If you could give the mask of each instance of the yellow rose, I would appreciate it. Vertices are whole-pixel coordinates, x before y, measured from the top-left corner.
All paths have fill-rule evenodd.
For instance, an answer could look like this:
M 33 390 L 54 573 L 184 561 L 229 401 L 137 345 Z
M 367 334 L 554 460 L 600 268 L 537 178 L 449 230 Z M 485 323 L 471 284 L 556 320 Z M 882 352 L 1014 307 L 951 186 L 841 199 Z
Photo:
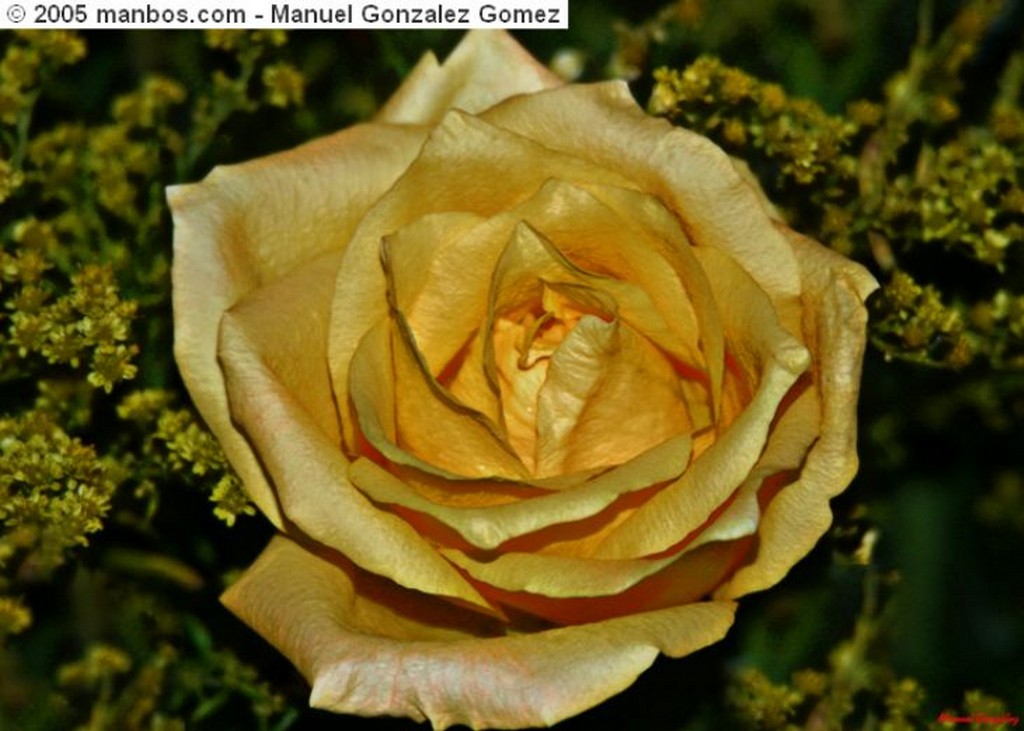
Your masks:
M 732 622 L 735 598 L 778 582 L 830 524 L 829 502 L 855 474 L 855 409 L 864 340 L 864 299 L 876 284 L 865 270 L 774 220 L 757 187 L 710 141 L 643 113 L 624 84 L 563 85 L 504 33 L 472 32 L 441 67 L 428 55 L 374 120 L 281 154 L 213 171 L 203 182 L 170 190 L 175 223 L 174 302 L 177 360 L 191 394 L 256 504 L 279 530 L 262 556 L 224 596 L 225 604 L 287 655 L 312 683 L 312 705 L 345 713 L 405 715 L 435 724 L 512 728 L 550 724 L 591 707 L 631 684 L 659 653 L 679 657 L 719 640 Z

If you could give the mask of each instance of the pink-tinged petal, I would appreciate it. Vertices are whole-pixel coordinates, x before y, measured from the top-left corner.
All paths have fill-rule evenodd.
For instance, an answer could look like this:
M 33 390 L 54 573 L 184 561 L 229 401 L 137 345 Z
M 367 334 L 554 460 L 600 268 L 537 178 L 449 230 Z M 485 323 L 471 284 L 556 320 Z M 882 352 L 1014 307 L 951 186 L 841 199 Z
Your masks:
M 791 232 L 790 239 L 801 265 L 804 282 L 805 329 L 810 347 L 818 356 L 813 365 L 813 379 L 820 398 L 820 437 L 808 454 L 798 480 L 782 488 L 770 501 L 765 511 L 759 531 L 760 541 L 755 561 L 742 569 L 717 592 L 722 598 L 734 598 L 769 587 L 781 580 L 795 563 L 809 552 L 831 524 L 832 516 L 828 501 L 847 487 L 857 470 L 856 440 L 857 422 L 856 406 L 864 348 L 867 314 L 862 301 L 878 286 L 867 270 L 816 243 Z
M 370 460 L 360 459 L 355 461 L 349 471 L 350 478 L 374 503 L 394 505 L 429 516 L 455 531 L 472 545 L 482 549 L 494 549 L 509 540 L 554 526 L 579 522 L 597 515 L 622 495 L 642 490 L 678 477 L 688 465 L 691 441 L 684 435 L 662 443 L 622 465 L 573 488 L 495 505 L 474 505 L 470 502 L 460 507 L 438 504 L 423 497 L 399 478 Z
M 441 730 L 460 723 L 475 729 L 547 726 L 581 712 L 624 690 L 662 653 L 676 658 L 721 640 L 733 620 L 734 606 L 731 602 L 701 602 L 594 623 L 502 637 L 483 637 L 489 628 L 482 619 L 453 629 L 459 610 L 449 606 L 447 623 L 442 601 L 389 586 L 350 567 L 318 557 L 285 538 L 277 536 L 246 574 L 223 595 L 225 604 L 290 658 L 312 683 L 312 705 L 342 713 L 409 716 Z
M 417 152 L 426 133 L 414 128 L 395 128 L 384 125 L 360 125 L 289 151 L 239 165 L 216 168 L 200 183 L 167 189 L 174 222 L 173 300 L 176 360 L 194 403 L 217 438 L 255 503 L 278 527 L 283 523 L 275 498 L 249 445 L 230 420 L 222 372 L 217 362 L 217 334 L 222 314 L 253 290 L 288 273 L 302 263 L 330 251 L 340 252 L 366 209 L 392 184 Z
M 528 53 L 506 31 L 474 30 L 467 33 L 443 64 L 439 65 L 433 53 L 425 54 L 397 91 L 379 112 L 377 118 L 381 121 L 399 124 L 435 124 L 450 109 L 458 109 L 475 114 L 513 95 L 530 93 L 561 85 L 563 81 Z
M 267 301 L 244 302 L 237 313 L 230 310 L 223 318 L 219 351 L 223 364 L 232 416 L 259 456 L 289 529 L 296 530 L 329 548 L 339 551 L 356 564 L 406 587 L 463 601 L 489 611 L 489 605 L 425 540 L 403 521 L 375 507 L 347 480 L 348 463 L 338 447 L 337 432 L 323 426 L 319 409 L 308 410 L 299 395 L 303 388 L 295 379 L 311 378 L 313 388 L 324 379 L 322 358 L 311 361 L 312 365 L 290 366 L 289 349 L 323 351 L 326 326 L 323 318 L 313 318 L 309 327 L 293 327 L 291 331 L 272 330 L 253 317 Z M 302 293 L 303 285 L 311 285 L 315 278 L 295 277 L 296 287 L 289 294 L 301 303 L 330 298 L 334 282 L 316 292 Z
M 793 297 L 800 293 L 800 276 L 795 258 L 782 233 L 775 230 L 767 210 L 762 206 L 758 194 L 738 172 L 728 156 L 708 139 L 647 115 L 635 102 L 624 82 L 608 82 L 589 85 L 574 85 L 511 99 L 482 113 L 480 118 L 557 150 L 620 172 L 636 186 L 661 199 L 680 219 L 693 244 L 721 249 L 731 254 L 772 297 Z

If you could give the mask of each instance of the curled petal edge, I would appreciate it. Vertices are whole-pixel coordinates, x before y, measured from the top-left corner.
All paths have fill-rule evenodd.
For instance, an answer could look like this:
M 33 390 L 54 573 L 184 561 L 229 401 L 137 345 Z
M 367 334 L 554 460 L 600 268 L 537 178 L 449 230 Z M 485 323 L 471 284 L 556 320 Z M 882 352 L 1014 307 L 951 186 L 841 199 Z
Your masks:
M 822 356 L 820 362 L 815 364 L 815 376 L 821 399 L 821 436 L 809 452 L 798 480 L 782 489 L 768 504 L 759 529 L 760 545 L 755 561 L 739 570 L 733 578 L 716 591 L 715 597 L 733 599 L 770 587 L 782 579 L 797 561 L 809 552 L 831 524 L 832 515 L 829 500 L 847 488 L 859 467 L 856 449 L 857 419 L 856 409 L 864 350 L 867 315 L 863 302 L 878 285 L 864 268 L 794 232 L 786 233 L 798 255 L 805 284 L 804 310 L 809 321 L 804 325 L 814 350 Z
M 598 622 L 515 636 L 451 638 L 451 629 L 442 640 L 436 630 L 396 614 L 397 610 L 353 590 L 353 580 L 344 569 L 310 552 L 279 534 L 242 578 L 226 591 L 221 601 L 292 660 L 312 684 L 311 705 L 332 711 L 362 715 L 402 715 L 431 723 L 436 730 L 462 723 L 472 728 L 521 728 L 550 725 L 594 706 L 628 687 L 661 653 L 674 657 L 686 655 L 720 640 L 732 624 L 736 604 L 726 601 L 701 602 Z M 437 599 L 407 591 L 403 596 L 404 609 Z
M 477 113 L 514 95 L 534 92 L 562 85 L 563 81 L 529 54 L 506 31 L 474 30 L 467 34 L 442 65 L 432 52 L 426 53 L 378 114 L 377 120 L 392 123 L 433 124 L 449 109 L 458 108 L 471 113 Z

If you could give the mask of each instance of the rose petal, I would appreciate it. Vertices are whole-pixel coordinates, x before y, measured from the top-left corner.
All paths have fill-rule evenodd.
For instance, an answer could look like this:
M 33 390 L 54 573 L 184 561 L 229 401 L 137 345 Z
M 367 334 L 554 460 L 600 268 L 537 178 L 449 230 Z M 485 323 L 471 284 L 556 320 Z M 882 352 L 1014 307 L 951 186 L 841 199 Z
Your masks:
M 800 275 L 794 255 L 782 234 L 776 231 L 755 190 L 740 176 L 727 155 L 707 138 L 649 116 L 636 104 L 624 82 L 607 82 L 599 84 L 573 85 L 510 99 L 480 114 L 482 119 L 560 151 L 623 173 L 627 179 L 665 202 L 681 219 L 688 236 L 696 245 L 714 247 L 730 253 L 771 297 L 794 297 L 800 293 Z
M 365 459 L 355 460 L 349 471 L 350 478 L 367 496 L 378 503 L 399 505 L 435 518 L 454 530 L 473 545 L 483 549 L 494 549 L 509 540 L 555 525 L 580 521 L 598 514 L 621 496 L 677 477 L 687 467 L 690 451 L 690 439 L 684 435 L 661 443 L 627 463 L 594 478 L 588 482 L 575 488 L 499 505 L 456 507 L 439 505 L 424 498 L 397 477 L 373 462 Z
M 628 328 L 592 317 L 583 317 L 552 356 L 546 380 L 540 391 L 537 406 L 537 474 L 556 474 L 625 463 L 648 448 L 680 434 L 690 434 L 695 430 L 676 375 L 671 366 L 651 344 Z
M 656 559 L 636 559 L 614 560 L 518 552 L 505 552 L 490 560 L 475 560 L 460 550 L 440 549 L 443 555 L 465 571 L 475 580 L 504 591 L 526 593 L 548 598 L 581 598 L 616 597 L 625 611 L 632 612 L 698 600 L 721 581 L 721 575 L 735 559 L 734 547 L 723 541 L 712 551 L 696 552 L 688 548 L 682 553 Z M 646 607 L 636 607 L 630 599 L 621 595 L 673 564 L 679 564 L 668 577 L 662 577 L 662 590 L 644 598 Z M 599 616 L 614 616 L 620 612 L 606 614 L 606 605 L 595 612 Z M 665 584 L 672 584 L 671 598 L 664 596 Z M 666 603 L 654 607 L 655 598 Z
M 669 559 L 609 561 L 522 553 L 507 553 L 490 563 L 475 562 L 463 557 L 456 559 L 457 551 L 445 551 L 445 555 L 465 570 L 482 593 L 497 605 L 563 625 L 575 625 L 602 621 L 696 602 L 708 596 L 735 568 L 749 552 L 753 539 L 711 543 Z M 514 588 L 528 587 L 533 591 Z
M 372 505 L 347 479 L 348 464 L 338 447 L 336 433 L 320 425 L 320 410 L 308 411 L 298 396 L 310 378 L 314 393 L 323 389 L 314 384 L 325 379 L 324 358 L 298 359 L 303 365 L 292 367 L 294 352 L 324 353 L 326 329 L 324 318 L 310 317 L 302 328 L 286 316 L 280 327 L 270 327 L 256 316 L 277 304 L 284 308 L 318 304 L 322 313 L 333 292 L 333 281 L 315 288 L 317 276 L 305 276 L 302 270 L 276 284 L 265 297 L 260 291 L 223 317 L 219 351 L 224 369 L 232 416 L 260 456 L 261 462 L 289 525 L 323 544 L 337 550 L 362 567 L 405 586 L 438 595 L 449 596 L 488 609 L 488 603 L 406 523 Z
M 471 113 L 477 113 L 513 95 L 533 92 L 562 85 L 563 81 L 535 59 L 504 31 L 474 30 L 466 34 L 443 64 L 439 65 L 433 53 L 427 52 L 376 116 L 381 121 L 399 124 L 434 124 L 450 109 L 459 109 Z
M 192 399 L 215 435 L 257 506 L 280 528 L 283 520 L 272 492 L 249 445 L 231 423 L 222 373 L 216 359 L 217 333 L 222 313 L 253 289 L 284 274 L 300 264 L 328 251 L 340 251 L 367 208 L 394 182 L 421 146 L 426 131 L 375 124 L 357 126 L 280 154 L 239 165 L 215 168 L 202 183 L 169 188 L 167 193 L 174 219 L 173 301 L 176 359 Z
M 654 234 L 626 208 L 613 209 L 600 199 L 598 191 L 604 190 L 611 196 L 616 195 L 605 187 L 589 184 L 584 187 L 555 179 L 547 182 L 539 193 L 515 211 L 545 238 L 592 286 L 605 288 L 620 305 L 620 315 L 638 330 L 689 368 L 701 370 L 698 340 L 700 329 L 688 293 L 671 263 L 676 258 L 675 245 Z M 626 189 L 615 189 L 623 195 L 644 198 L 644 194 Z
M 333 293 L 333 287 L 341 257 L 340 252 L 329 252 L 313 259 L 282 278 L 248 293 L 226 313 L 231 328 L 245 333 L 247 349 L 261 358 L 263 366 L 284 389 L 292 392 L 297 403 L 313 421 L 327 440 L 337 443 L 340 437 L 337 413 L 333 405 L 328 371 L 326 367 L 327 315 Z M 232 367 L 235 351 L 229 350 L 219 353 L 223 366 Z M 246 432 L 247 424 L 238 422 L 242 432 Z M 235 406 L 229 399 L 229 407 Z M 299 352 L 303 357 L 294 357 Z
M 705 269 L 715 271 L 708 277 L 715 289 L 728 342 L 738 347 L 745 363 L 760 371 L 756 394 L 719 438 L 691 466 L 677 482 L 655 495 L 604 540 L 595 555 L 608 558 L 627 558 L 653 554 L 667 549 L 703 524 L 746 479 L 764 448 L 772 420 L 784 397 L 811 361 L 807 350 L 781 327 L 766 295 L 746 273 L 727 255 L 717 250 L 698 247 L 695 252 Z
M 789 237 L 800 262 L 805 288 L 803 300 L 809 346 L 819 356 L 813 367 L 813 377 L 821 398 L 821 436 L 809 453 L 798 481 L 783 488 L 770 502 L 762 519 L 759 547 L 755 561 L 742 569 L 716 593 L 722 597 L 738 597 L 776 584 L 799 559 L 806 555 L 829 527 L 832 517 L 828 501 L 849 485 L 857 469 L 856 440 L 856 405 L 865 340 L 866 312 L 862 302 L 878 285 L 862 267 L 792 232 Z
M 494 271 L 490 315 L 483 326 L 485 334 L 495 329 L 493 344 L 497 367 L 491 380 L 502 394 L 509 440 L 538 477 L 622 463 L 663 439 L 705 426 L 706 421 L 695 425 L 687 407 L 683 383 L 662 353 L 627 326 L 620 331 L 618 319 L 669 338 L 667 326 L 658 320 L 649 299 L 634 284 L 582 271 L 525 222 L 517 226 Z M 554 324 L 572 328 L 548 359 L 538 363 L 531 344 L 528 366 L 524 365 L 523 341 L 529 339 L 529 328 L 493 320 L 497 316 L 516 318 L 515 312 L 527 312 L 549 299 L 554 305 L 543 305 Z M 601 316 L 585 315 L 574 325 L 556 312 L 561 302 L 578 314 L 590 311 Z M 632 407 L 624 416 L 623 402 L 632 402 Z M 556 223 L 540 215 L 540 225 Z M 547 187 L 557 195 L 560 188 Z M 549 196 L 536 196 L 546 203 Z
M 361 429 L 369 442 L 389 460 L 455 479 L 470 477 L 524 478 L 528 472 L 496 431 L 481 415 L 460 405 L 437 384 L 416 352 L 411 337 L 397 313 L 395 321 L 383 321 L 363 338 L 351 364 L 351 394 Z
M 781 475 L 794 474 L 802 465 L 809 450 L 820 435 L 820 401 L 816 389 L 808 386 L 791 403 L 780 407 L 781 414 L 777 414 L 766 446 L 748 478 L 739 487 L 723 512 L 684 545 L 688 551 L 710 542 L 732 540 L 749 535 L 757 530 L 761 520 L 760 495 L 767 482 Z
M 503 477 L 513 479 L 525 478 L 528 473 L 524 465 L 512 450 L 497 426 L 474 410 L 465 408 L 445 389 L 439 385 L 418 353 L 412 334 L 400 313 L 394 313 L 393 318 L 396 403 L 400 442 L 409 449 L 455 474 L 473 477 Z
M 382 261 L 390 295 L 396 309 L 405 317 L 415 337 L 418 348 L 433 375 L 438 376 L 467 344 L 483 320 L 486 312 L 487 287 L 500 246 L 488 247 L 479 230 L 485 219 L 473 213 L 445 212 L 423 216 L 383 240 Z
M 579 283 L 606 294 L 615 301 L 618 316 L 638 333 L 674 358 L 673 365 L 683 377 L 679 382 L 694 428 L 701 428 L 710 421 L 710 403 L 698 337 L 703 338 L 684 283 L 691 283 L 699 299 L 699 265 L 683 252 L 676 250 L 677 242 L 669 243 L 624 212 L 616 212 L 587 189 L 559 180 L 551 180 L 537 194 L 514 211 L 542 236 L 541 245 L 519 265 L 527 278 L 533 270 L 549 282 Z M 643 195 L 624 189 L 615 189 L 623 195 Z M 616 195 L 606 186 L 602 189 L 612 197 Z M 710 325 L 712 316 L 701 316 Z M 603 188 L 591 183 L 586 188 Z
M 700 339 L 700 346 L 710 387 L 710 399 L 716 420 L 720 417 L 722 392 L 725 375 L 725 356 L 724 333 L 716 302 L 706 275 L 693 253 L 691 243 L 674 215 L 656 198 L 646 193 L 619 187 L 590 184 L 587 189 L 604 204 L 617 212 L 624 218 L 628 217 L 644 228 L 654 240 L 663 242 L 659 252 L 675 274 L 693 308 Z M 691 404 L 701 400 L 691 398 Z
M 366 214 L 345 251 L 332 310 L 329 359 L 336 402 L 345 406 L 349 401 L 348 369 L 352 356 L 365 332 L 387 315 L 385 276 L 380 264 L 380 242 L 384 238 L 428 214 L 446 211 L 460 211 L 490 217 L 507 211 L 534 195 L 549 178 L 556 177 L 578 182 L 587 181 L 623 186 L 629 185 L 620 175 L 581 160 L 555 153 L 549 149 L 485 123 L 460 111 L 450 111 L 433 131 L 418 156 L 392 188 Z M 346 419 L 344 436 L 351 450 L 355 439 Z
M 661 652 L 674 657 L 686 655 L 720 639 L 733 621 L 734 605 L 730 602 L 703 602 L 595 623 L 507 637 L 449 640 L 451 631 L 422 621 L 436 601 L 409 591 L 369 591 L 353 586 L 353 575 L 278 536 L 245 575 L 224 594 L 223 602 L 294 661 L 313 686 L 311 704 L 338 712 L 366 715 L 402 715 L 431 722 L 436 730 L 462 723 L 474 728 L 521 728 L 551 724 L 582 711 L 625 689 Z

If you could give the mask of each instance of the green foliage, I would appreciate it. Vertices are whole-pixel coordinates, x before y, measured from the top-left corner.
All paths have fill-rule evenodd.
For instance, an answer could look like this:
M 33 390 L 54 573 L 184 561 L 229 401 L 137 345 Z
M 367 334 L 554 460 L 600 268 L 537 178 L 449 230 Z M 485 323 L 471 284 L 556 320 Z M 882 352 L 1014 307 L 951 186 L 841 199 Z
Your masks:
M 209 499 L 215 503 L 214 514 L 229 526 L 233 525 L 239 515 L 255 515 L 255 509 L 245 494 L 238 478 L 231 470 L 218 443 L 189 410 L 171 408 L 175 398 L 173 393 L 164 390 L 150 389 L 130 392 L 116 409 L 120 418 L 131 423 L 141 438 L 141 444 L 124 458 L 131 461 L 132 473 L 137 481 L 136 494 L 155 502 L 159 494 L 156 485 L 173 477 L 190 483 L 211 486 Z M 157 508 L 152 502 L 146 512 L 151 516 Z
M 32 612 L 20 598 L 9 594 L 18 583 L 47 580 L 66 559 L 71 548 L 88 545 L 87 536 L 101 529 L 117 484 L 116 478 L 97 456 L 93 448 L 70 436 L 42 409 L 32 409 L 12 418 L 0 418 L 0 578 L 0 643 L 9 635 L 24 631 L 31 624 Z
M 209 629 L 174 603 L 181 594 L 199 591 L 211 580 L 172 552 L 131 546 L 154 545 L 179 518 L 182 485 L 213 501 L 213 513 L 228 525 L 254 512 L 216 442 L 191 410 L 177 407 L 177 388 L 129 388 L 129 383 L 170 384 L 175 380 L 170 348 L 168 219 L 163 187 L 193 175 L 231 116 L 267 105 L 283 107 L 301 102 L 304 77 L 292 66 L 267 55 L 284 44 L 285 34 L 208 33 L 209 53 L 224 57 L 228 70 L 215 70 L 191 98 L 182 82 L 155 73 L 142 77 L 136 90 L 112 98 L 104 121 L 88 122 L 43 113 L 63 77 L 58 72 L 87 58 L 86 42 L 75 34 L 28 32 L 6 38 L 0 68 L 0 444 L 0 728 L 181 729 L 246 717 L 244 728 L 284 730 L 295 716 L 251 667 L 214 641 Z M 108 585 L 123 593 L 98 631 L 82 620 L 101 608 Z M 55 632 L 80 649 L 77 658 L 49 650 Z M 53 602 L 46 587 L 65 587 L 73 599 Z M 36 654 L 50 658 L 50 668 L 34 664 Z
M 779 85 L 759 80 L 712 57 L 702 57 L 683 70 L 659 69 L 650 104 L 651 110 L 707 134 L 760 172 L 770 197 L 796 228 L 824 241 L 842 253 L 871 260 L 887 279 L 872 322 L 873 341 L 890 357 L 961 369 L 979 357 L 1000 368 L 1024 367 L 1024 131 L 1021 111 L 1024 56 L 1019 52 L 1007 63 L 985 125 L 964 124 L 957 98 L 965 90 L 961 76 L 1005 5 L 995 0 L 969 1 L 934 43 L 923 29 L 907 68 L 890 79 L 883 102 L 851 101 L 844 115 L 829 115 L 814 101 L 789 97 Z M 930 271 L 943 256 L 965 262 L 968 275 L 953 281 L 923 282 L 916 270 Z
M 9 686 L 19 686 L 17 701 L 0 710 L 0 721 L 28 730 L 64 728 L 88 731 L 115 729 L 129 731 L 175 731 L 224 723 L 236 717 L 247 717 L 244 727 L 259 731 L 283 731 L 292 725 L 297 714 L 287 708 L 284 698 L 258 677 L 257 671 L 226 649 L 217 647 L 209 631 L 199 620 L 167 604 L 137 585 L 119 603 L 104 607 L 114 615 L 110 619 L 136 628 L 141 617 L 146 617 L 150 626 L 142 645 L 129 632 L 112 630 L 116 643 L 97 641 L 87 644 L 79 656 L 57 665 L 47 686 L 27 687 L 19 673 L 25 666 L 0 667 L 0 678 Z M 88 593 L 100 588 L 92 578 L 84 580 Z

